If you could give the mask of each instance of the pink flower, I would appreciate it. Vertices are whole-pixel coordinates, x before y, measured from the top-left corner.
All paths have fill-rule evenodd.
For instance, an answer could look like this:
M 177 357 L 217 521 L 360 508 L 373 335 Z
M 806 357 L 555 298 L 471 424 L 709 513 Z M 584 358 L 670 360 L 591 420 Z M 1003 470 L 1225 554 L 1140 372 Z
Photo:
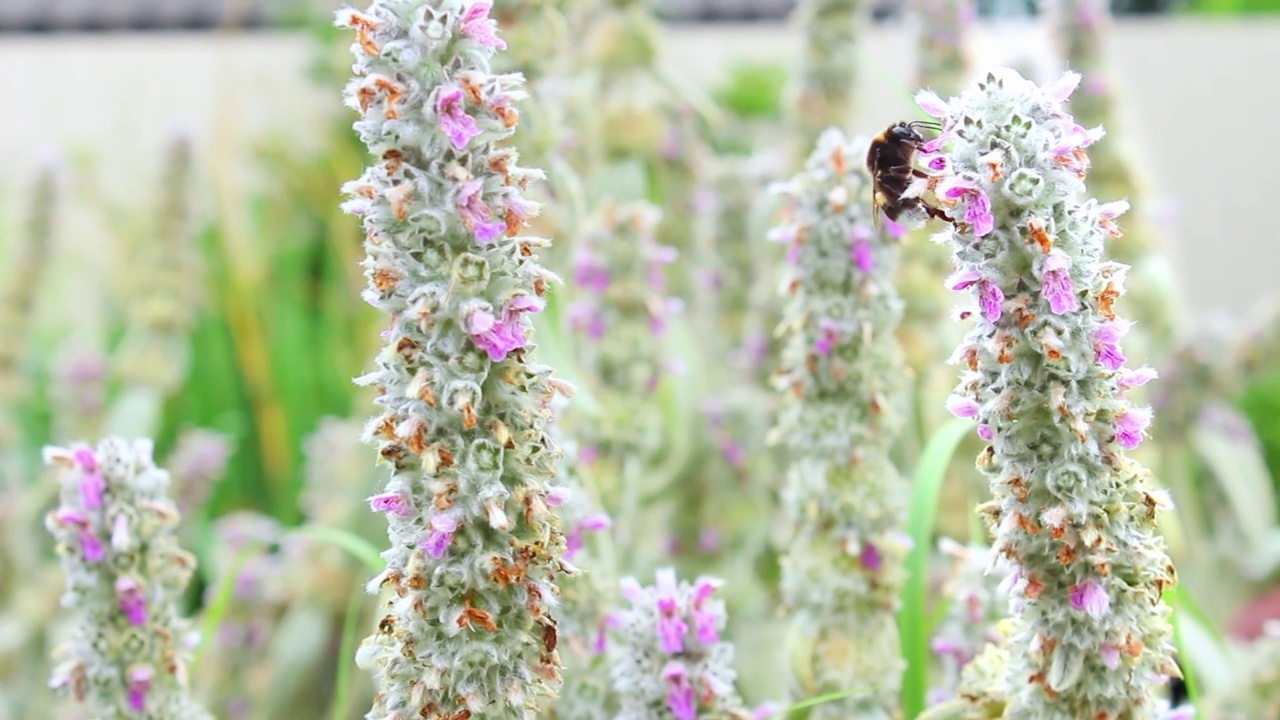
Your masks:
M 115 586 L 119 607 L 125 614 L 131 624 L 140 627 L 146 624 L 148 617 L 146 601 L 142 586 L 136 579 L 128 576 L 123 576 L 117 579 Z
M 972 226 L 975 237 L 982 237 L 994 230 L 994 217 L 991 211 L 990 200 L 986 194 L 977 184 L 962 178 L 955 177 L 944 182 L 942 196 L 948 200 L 964 204 L 963 221 Z
M 407 516 L 412 514 L 412 508 L 405 497 L 396 493 L 385 493 L 373 496 L 367 499 L 373 511 L 395 514 L 401 516 Z
M 1119 346 L 1119 342 L 1128 332 L 1131 325 L 1128 321 L 1119 319 L 1103 323 L 1096 328 L 1093 333 L 1093 339 L 1095 351 L 1095 360 L 1104 367 L 1110 370 L 1117 370 L 1124 365 L 1126 358 Z
M 91 449 L 85 446 L 79 446 L 73 450 L 74 459 L 84 472 L 80 484 L 80 488 L 84 504 L 87 509 L 97 509 L 102 507 L 103 497 L 106 487 L 105 480 L 97 464 L 95 455 Z
M 477 179 L 463 184 L 459 189 L 456 203 L 466 229 L 474 233 L 480 244 L 486 244 L 503 234 L 506 226 L 504 222 L 495 220 L 492 212 L 482 200 L 483 183 Z
M 440 87 L 436 102 L 436 112 L 440 128 L 449 138 L 456 150 L 461 150 L 475 137 L 482 132 L 473 118 L 465 110 L 463 89 L 451 84 Z
M 668 685 L 668 706 L 676 720 L 697 720 L 697 713 L 696 696 L 693 688 L 689 681 L 686 668 L 678 661 L 672 660 L 667 663 L 662 672 L 662 678 Z
M 532 218 L 537 216 L 541 207 L 539 203 L 525 199 L 519 193 L 513 192 L 508 194 L 504 201 L 506 210 L 504 219 L 509 234 L 515 234 Z
M 506 48 L 508 44 L 496 35 L 496 21 L 488 17 L 492 4 L 486 0 L 480 0 L 469 7 L 463 16 L 461 23 L 461 33 L 481 45 L 501 50 Z
M 1070 592 L 1070 602 L 1075 609 L 1086 612 L 1090 617 L 1099 618 L 1110 612 L 1110 600 L 1104 588 L 1096 581 L 1092 579 L 1088 579 L 1074 586 Z
M 839 340 L 839 333 L 840 327 L 835 321 L 828 318 L 824 318 L 819 321 L 819 327 L 822 333 L 815 342 L 814 347 L 815 351 L 824 356 L 829 355 Z
M 994 430 L 989 424 L 978 424 L 976 432 L 980 439 L 987 442 L 991 442 L 994 437 Z
M 956 395 L 952 395 L 947 398 L 945 405 L 948 411 L 957 417 L 962 418 L 973 418 L 977 416 L 980 410 L 980 404 L 971 398 Z
M 996 323 L 1002 315 L 1003 304 L 1005 297 L 1001 289 L 994 282 L 984 279 L 978 285 L 979 292 L 978 301 L 984 316 L 989 323 Z
M 1120 649 L 1115 645 L 1106 642 L 1100 649 L 1100 655 L 1105 666 L 1109 669 L 1114 670 L 1118 668 L 1120 663 Z
M 1080 73 L 1068 70 L 1063 73 L 1059 78 L 1042 86 L 1042 90 L 1047 94 L 1052 101 L 1059 103 L 1065 103 L 1079 85 L 1082 77 Z
M 527 342 L 521 318 L 523 313 L 540 311 L 545 306 L 541 300 L 529 295 L 518 295 L 509 301 L 500 318 L 495 318 L 492 313 L 482 310 L 473 311 L 468 318 L 468 330 L 477 346 L 485 350 L 492 362 L 500 362 L 511 352 L 525 346 Z
M 916 92 L 914 99 L 918 106 L 928 114 L 936 118 L 943 118 L 947 117 L 951 110 L 949 104 L 934 92 L 930 90 L 923 89 Z
M 889 237 L 893 239 L 902 239 L 906 234 L 906 228 L 902 225 L 894 221 L 884 217 L 884 226 Z
M 146 704 L 146 696 L 151 688 L 155 672 L 148 666 L 142 665 L 131 667 L 127 674 L 128 685 L 127 690 L 128 701 L 131 708 L 138 712 L 144 711 Z
M 1099 226 L 1112 237 L 1118 238 L 1124 235 L 1114 221 L 1118 217 L 1126 212 L 1130 209 L 1130 205 L 1127 201 L 1121 200 L 1103 204 L 1098 206 Z
M 643 587 L 635 577 L 628 576 L 622 578 L 619 582 L 620 593 L 626 599 L 634 604 L 642 601 L 644 597 Z
M 663 568 L 656 572 L 657 607 L 659 614 L 657 630 L 663 652 L 671 654 L 680 653 L 684 650 L 683 638 L 689 629 L 687 624 L 679 614 L 676 578 L 674 568 Z
M 1144 366 L 1133 370 L 1121 372 L 1117 380 L 1118 386 L 1122 389 L 1127 389 L 1144 385 L 1158 377 L 1158 372 L 1153 368 Z
M 976 269 L 966 269 L 968 270 L 958 271 L 949 276 L 944 283 L 945 287 L 954 291 L 960 291 L 964 290 L 983 279 L 983 276 Z
M 452 513 L 446 512 L 434 514 L 429 523 L 431 532 L 427 539 L 422 542 L 421 546 L 434 558 L 440 559 L 448 548 L 459 525 L 458 521 Z
M 860 564 L 867 570 L 876 571 L 880 570 L 883 566 L 883 558 L 877 546 L 869 542 L 863 542 L 859 557 Z
M 1134 450 L 1141 444 L 1145 431 L 1151 423 L 1152 413 L 1149 408 L 1130 408 L 1119 415 L 1115 420 L 1116 440 L 1125 450 Z
M 870 273 L 874 266 L 873 250 L 870 243 L 871 231 L 864 226 L 858 225 L 853 228 L 851 235 L 852 243 L 851 258 L 859 270 L 864 273 Z
M 576 284 L 597 294 L 603 294 L 607 289 L 611 280 L 611 275 L 609 270 L 599 257 L 589 252 L 583 252 L 578 257 L 574 267 L 574 279 Z
M 1067 132 L 1062 142 L 1053 147 L 1051 151 L 1056 162 L 1071 171 L 1083 177 L 1089 165 L 1089 161 L 1084 149 L 1103 137 L 1106 133 L 1101 126 L 1088 129 L 1074 123 Z
M 1070 257 L 1055 248 L 1044 260 L 1041 266 L 1041 292 L 1049 303 L 1051 311 L 1057 315 L 1078 310 L 1079 305 L 1068 269 L 1071 263 Z
M 698 641 L 705 645 L 710 645 L 719 641 L 719 636 L 716 627 L 717 616 L 704 606 L 720 585 L 720 581 L 707 577 L 701 577 L 696 581 L 691 604 L 695 627 L 695 635 Z

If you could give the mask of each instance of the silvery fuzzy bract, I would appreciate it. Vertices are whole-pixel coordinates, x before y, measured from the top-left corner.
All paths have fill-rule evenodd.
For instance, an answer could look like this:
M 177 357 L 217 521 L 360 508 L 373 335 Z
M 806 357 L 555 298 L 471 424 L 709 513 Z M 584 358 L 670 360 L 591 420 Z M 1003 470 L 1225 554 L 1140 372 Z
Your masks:
M 497 36 L 488 3 L 457 0 L 376 0 L 365 11 L 339 10 L 337 24 L 354 30 L 355 76 L 346 87 L 346 101 L 363 116 L 353 126 L 376 160 L 360 178 L 345 185 L 345 211 L 361 217 L 366 236 L 366 301 L 386 313 L 389 323 L 375 369 L 358 380 L 376 388 L 380 412 L 365 428 L 392 476 L 369 504 L 386 515 L 391 547 L 382 554 L 388 566 L 369 585 L 391 591 L 376 632 L 364 640 L 356 659 L 373 674 L 377 690 L 368 720 L 535 717 L 561 684 L 555 619 L 556 575 L 574 570 L 561 559 L 565 544 L 552 509 L 568 499 L 552 482 L 559 449 L 545 431 L 553 398 L 567 387 L 533 357 L 528 316 L 544 308 L 543 292 L 557 278 L 539 264 L 537 250 L 549 241 L 519 235 L 539 205 L 523 197 L 523 188 L 543 174 L 518 167 L 515 151 L 498 143 L 515 132 L 523 81 L 520 75 L 491 73 L 490 57 L 506 43 Z
M 1104 260 L 1104 242 L 1121 234 L 1114 220 L 1125 208 L 1123 201 L 1101 204 L 1085 196 L 1086 147 L 1103 136 L 1100 128 L 1081 128 L 1061 107 L 1081 79 L 1073 72 L 1041 87 L 1003 68 L 947 103 L 928 91 L 916 95 L 921 108 L 943 120 L 944 130 L 925 150 L 946 149 L 926 162 L 945 171 L 926 182 L 955 224 L 937 238 L 951 247 L 956 271 L 946 285 L 976 295 L 977 312 L 966 312 L 976 323 L 952 358 L 962 367 L 961 381 L 946 405 L 955 415 L 977 419 L 979 436 L 988 443 L 977 464 L 988 475 L 995 500 L 983 507 L 996 535 L 992 550 L 1013 565 L 1009 586 L 1014 623 L 1006 682 L 1010 718 L 1125 720 L 1154 717 L 1156 685 L 1179 672 L 1172 659 L 1171 631 L 1161 594 L 1177 581 L 1156 526 L 1156 516 L 1169 500 L 1152 486 L 1150 473 L 1125 455 L 1140 444 L 1151 418 L 1149 409 L 1129 403 L 1125 391 L 1155 378 L 1150 368 L 1128 369 L 1120 344 L 1129 324 L 1115 314 L 1113 303 L 1124 289 L 1125 266 Z
M 787 553 L 781 562 L 783 599 L 796 615 L 792 672 L 805 696 L 865 687 L 868 692 L 815 706 L 813 718 L 889 718 L 897 704 L 902 668 L 895 618 L 909 540 L 902 529 L 905 519 L 905 482 L 889 456 L 902 421 L 902 355 L 894 334 L 903 309 L 891 281 L 899 252 L 894 240 L 874 230 L 869 206 L 870 180 L 864 165 L 869 140 L 847 138 L 834 127 L 824 132 L 803 171 L 781 188 L 789 202 L 787 219 L 772 232 L 772 239 L 786 243 L 789 271 L 782 284 L 788 299 L 779 332 L 787 338 L 775 384 L 784 399 L 771 439 L 788 449 L 790 468 L 782 495 L 788 523 Z
M 153 464 L 150 440 L 127 442 L 108 437 L 94 449 L 85 446 L 45 448 L 45 459 L 61 473 L 60 505 L 46 517 L 46 526 L 56 539 L 67 586 L 61 605 L 80 615 L 72 638 L 54 654 L 59 661 L 50 685 L 84 703 L 93 718 L 103 720 L 188 718 L 198 720 L 211 717 L 189 697 L 186 674 L 194 639 L 189 625 L 178 613 L 178 603 L 195 567 L 195 557 L 179 548 L 174 532 L 180 516 L 167 495 L 168 474 Z
M 678 582 L 674 568 L 658 569 L 655 585 L 642 587 L 634 577 L 621 580 L 622 594 L 630 606 L 611 615 L 611 622 L 617 642 L 610 645 L 614 686 L 623 704 L 616 720 L 714 720 L 747 716 L 735 689 L 734 647 L 721 637 L 726 621 L 724 603 L 714 596 L 722 582 L 713 578 L 701 577 L 694 583 Z

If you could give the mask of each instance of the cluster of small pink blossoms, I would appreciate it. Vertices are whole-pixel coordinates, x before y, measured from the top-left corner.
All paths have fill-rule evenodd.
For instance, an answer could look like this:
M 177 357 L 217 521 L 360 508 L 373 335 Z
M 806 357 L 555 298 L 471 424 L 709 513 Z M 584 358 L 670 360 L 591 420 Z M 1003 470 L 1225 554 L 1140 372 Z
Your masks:
M 992 551 L 1013 565 L 1009 588 L 1015 625 L 1006 680 L 1010 716 L 1054 720 L 1155 718 L 1157 685 L 1179 672 L 1172 659 L 1171 631 L 1161 593 L 1176 583 L 1176 575 L 1156 528 L 1156 516 L 1170 501 L 1151 484 L 1150 473 L 1125 455 L 1140 444 L 1152 414 L 1126 400 L 1125 391 L 1156 378 L 1151 368 L 1127 369 L 1120 342 L 1129 326 L 1112 308 L 1123 291 L 1126 266 L 1103 260 L 1105 239 L 1121 235 L 1114 219 L 1128 207 L 1123 201 L 1101 204 L 1085 197 L 1086 147 L 1102 138 L 1102 129 L 1080 127 L 1062 107 L 1081 79 L 1073 72 L 1041 87 L 1004 68 L 947 102 L 927 90 L 916 95 L 920 107 L 943 122 L 942 135 L 926 144 L 924 163 L 941 173 L 922 183 L 932 191 L 954 224 L 934 239 L 951 245 L 956 272 L 946 284 L 974 295 L 979 311 L 960 313 L 977 321 L 951 359 L 965 369 L 948 407 L 957 416 L 976 419 L 978 436 L 989 443 L 977 463 L 990 479 L 994 500 L 983 507 L 996 535 Z
M 624 578 L 620 583 L 623 596 L 631 607 L 613 614 L 609 621 L 621 641 L 613 645 L 613 680 L 622 704 L 617 720 L 704 720 L 747 716 L 735 689 L 736 673 L 733 668 L 734 646 L 720 637 L 726 622 L 724 603 L 713 595 L 722 582 L 702 576 L 694 583 L 678 582 L 673 568 L 658 569 L 654 586 L 642 587 L 634 577 Z
M 61 605 L 82 612 L 74 636 L 55 654 L 66 656 L 54 671 L 50 686 L 89 705 L 93 718 L 178 718 L 202 720 L 212 717 L 190 698 L 186 673 L 195 635 L 176 609 L 195 566 L 195 557 L 179 548 L 174 532 L 180 516 L 167 495 L 169 474 L 153 465 L 151 441 L 128 442 L 108 437 L 96 449 L 85 446 L 44 448 L 45 462 L 57 467 L 61 475 L 60 505 L 46 517 L 46 526 L 56 539 L 68 585 Z
M 791 653 L 797 696 L 806 697 L 860 687 L 864 692 L 820 704 L 811 711 L 814 720 L 892 718 L 897 712 L 903 666 L 895 618 L 910 539 L 904 532 L 906 483 L 890 454 L 904 419 L 902 351 L 894 335 L 904 308 L 893 282 L 900 244 L 886 233 L 876 231 L 869 213 L 871 181 L 865 167 L 868 138 L 848 139 L 835 127 L 821 134 L 803 171 L 779 188 L 787 200 L 786 219 L 771 233 L 771 239 L 786 243 L 789 268 L 782 285 L 787 300 L 779 330 L 786 342 L 774 383 L 783 396 L 770 440 L 787 448 L 789 467 L 782 497 L 787 525 L 787 551 L 781 561 L 783 599 L 793 613 L 797 652 Z
M 537 251 L 550 241 L 520 234 L 540 206 L 522 196 L 526 186 L 544 174 L 517 166 L 517 154 L 507 141 L 518 123 L 524 77 L 491 71 L 492 54 L 506 45 L 497 35 L 488 2 L 472 0 L 375 0 L 365 11 L 339 10 L 336 24 L 355 31 L 353 78 L 346 87 L 345 101 L 362 116 L 353 126 L 375 159 L 360 178 L 345 185 L 344 210 L 361 218 L 365 232 L 366 300 L 390 320 L 375 369 L 356 381 L 377 388 L 381 412 L 366 425 L 367 440 L 376 441 L 381 462 L 391 467 L 390 480 L 368 503 L 388 519 L 387 567 L 369 585 L 391 591 L 377 630 L 362 642 L 356 662 L 374 675 L 376 693 L 367 720 L 456 720 L 467 717 L 524 720 L 538 716 L 561 686 L 556 618 L 557 575 L 573 573 L 556 513 L 573 495 L 566 486 L 552 484 L 561 450 L 547 432 L 553 400 L 571 389 L 535 360 L 528 316 L 544 308 L 543 294 L 558 278 L 540 264 Z

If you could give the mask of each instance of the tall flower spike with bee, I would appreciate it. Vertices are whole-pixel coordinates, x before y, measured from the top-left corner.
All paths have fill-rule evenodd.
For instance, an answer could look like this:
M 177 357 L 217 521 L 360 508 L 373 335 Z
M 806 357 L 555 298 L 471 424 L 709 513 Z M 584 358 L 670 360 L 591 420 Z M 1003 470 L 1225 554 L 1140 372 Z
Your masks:
M 362 176 L 346 185 L 344 210 L 363 219 L 367 302 L 387 314 L 386 344 L 375 360 L 376 368 L 357 381 L 377 388 L 378 413 L 365 427 L 391 477 L 368 503 L 387 517 L 390 548 L 382 554 L 387 566 L 369 585 L 390 591 L 375 632 L 362 642 L 356 662 L 374 675 L 376 694 L 366 720 L 530 719 L 538 716 L 561 686 L 556 617 L 557 575 L 575 571 L 564 559 L 565 542 L 556 514 L 571 493 L 552 484 L 559 448 L 546 432 L 552 400 L 570 389 L 534 358 L 529 315 L 543 310 L 546 286 L 558 279 L 539 263 L 537 252 L 550 242 L 520 234 L 539 206 L 522 193 L 542 172 L 518 167 L 516 153 L 506 143 L 519 121 L 516 103 L 524 96 L 520 74 L 493 74 L 490 59 L 505 43 L 496 33 L 488 2 L 469 0 L 375 0 L 365 11 L 339 10 L 336 24 L 354 30 L 354 77 L 346 87 L 346 102 L 362 116 L 353 126 L 375 159 Z
M 1089 164 L 1086 148 L 1102 137 L 1102 129 L 1080 127 L 1062 107 L 1081 79 L 1073 72 L 1041 87 L 1003 68 L 948 102 L 927 91 L 916 95 L 921 108 L 943 121 L 941 155 L 948 170 L 935 193 L 954 224 L 935 239 L 951 246 L 955 271 L 946 286 L 970 294 L 978 307 L 972 328 L 952 358 L 962 367 L 961 381 L 946 406 L 956 415 L 977 420 L 977 434 L 989 444 L 976 461 L 989 479 L 994 499 L 981 508 L 996 535 L 992 550 L 1013 566 L 1008 586 L 1013 620 L 1006 685 L 1009 717 L 1045 720 L 1141 720 L 1155 717 L 1157 686 L 1179 672 L 1172 658 L 1171 630 L 1162 593 L 1176 584 L 1176 575 L 1155 524 L 1169 500 L 1153 486 L 1149 472 L 1125 454 L 1141 444 L 1152 413 L 1128 401 L 1125 392 L 1156 377 L 1150 368 L 1129 369 L 1120 343 L 1129 325 L 1112 306 L 1124 289 L 1125 266 L 1103 259 L 1106 239 L 1120 235 L 1114 219 L 1126 209 L 1123 201 L 1100 203 L 1086 196 L 1083 178 Z

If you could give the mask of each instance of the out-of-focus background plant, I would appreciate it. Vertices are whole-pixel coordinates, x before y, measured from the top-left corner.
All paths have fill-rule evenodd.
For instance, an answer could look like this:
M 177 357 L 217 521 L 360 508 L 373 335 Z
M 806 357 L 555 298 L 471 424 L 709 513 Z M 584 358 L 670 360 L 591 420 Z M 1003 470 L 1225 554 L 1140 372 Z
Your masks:
M 1174 502 L 1160 523 L 1182 584 L 1171 594 L 1185 687 L 1206 718 L 1264 718 L 1275 712 L 1280 662 L 1268 621 L 1280 618 L 1280 304 L 1267 280 L 1273 222 L 1261 194 L 1279 157 L 1257 121 L 1280 101 L 1280 91 L 1242 79 L 1279 61 L 1280 22 L 1241 15 L 1280 10 L 1280 0 L 591 0 L 497 1 L 491 13 L 507 46 L 494 70 L 524 72 L 530 97 L 518 103 L 521 164 L 548 172 L 528 193 L 544 206 L 529 231 L 553 239 L 540 261 L 558 275 L 535 322 L 537 356 L 577 389 L 554 422 L 582 495 L 565 530 L 570 559 L 588 572 L 565 595 L 585 605 L 561 624 L 566 719 L 639 707 L 630 685 L 656 683 L 641 700 L 672 714 L 688 676 L 626 662 L 641 615 L 675 567 L 689 626 L 715 586 L 714 629 L 686 650 L 663 649 L 678 664 L 714 652 L 716 693 L 738 715 L 769 702 L 799 718 L 870 705 L 942 712 L 956 699 L 967 663 L 1002 638 L 1002 575 L 986 572 L 989 539 L 972 508 L 990 495 L 972 461 L 984 444 L 945 411 L 957 371 L 945 361 L 959 341 L 946 252 L 916 228 L 881 249 L 904 305 L 864 319 L 854 284 L 829 276 L 813 307 L 789 307 L 802 240 L 787 234 L 787 194 L 775 184 L 793 179 L 830 126 L 859 147 L 893 121 L 918 117 L 908 100 L 917 86 L 953 95 L 998 63 L 1045 81 L 1067 66 L 1085 74 L 1070 108 L 1081 124 L 1108 129 L 1091 149 L 1090 194 L 1133 204 L 1107 254 L 1131 266 L 1120 314 L 1135 321 L 1125 351 L 1161 377 L 1133 393 L 1155 409 L 1149 440 L 1135 453 Z M 335 1 L 177 0 L 89 5 L 51 0 L 6 0 L 0 8 L 0 152 L 0 604 L 0 720 L 91 717 L 49 687 L 57 648 L 74 633 L 54 539 L 43 527 L 60 491 L 41 448 L 149 437 L 179 521 L 172 533 L 196 561 L 191 582 L 170 600 L 194 621 L 188 685 L 197 703 L 222 718 L 364 717 L 375 688 L 353 656 L 383 615 L 362 585 L 381 570 L 386 522 L 365 503 L 386 478 L 361 436 L 374 394 L 351 381 L 369 370 L 388 320 L 363 302 L 362 229 L 339 209 L 339 188 L 368 163 L 340 90 L 351 72 L 350 32 L 331 26 Z M 876 689 L 848 687 L 823 701 L 805 693 L 867 672 L 790 678 L 817 658 L 795 618 L 825 617 L 836 591 L 898 618 L 902 665 Z M 851 469 L 828 486 L 794 457 L 821 439 L 833 468 L 851 451 L 829 437 L 850 422 L 871 433 L 881 408 L 809 411 L 829 428 L 782 423 L 788 437 L 769 436 L 810 375 L 842 388 L 846 371 L 860 375 L 850 394 L 882 384 L 861 374 L 893 373 L 893 428 L 871 454 L 897 484 L 868 488 Z M 801 593 L 797 535 L 849 560 L 832 564 L 827 594 Z M 845 512 L 837 497 L 821 514 L 815 493 L 903 493 L 872 518 Z M 850 202 L 870 202 L 859 156 L 815 158 L 849 174 Z M 894 358 L 821 367 L 808 346 L 841 337 L 850 358 Z M 63 514 L 59 534 L 98 526 Z M 651 588 L 617 586 L 627 576 L 659 581 Z M 818 326 L 817 315 L 834 313 L 853 324 Z M 831 261 L 860 262 L 854 245 Z M 1179 75 L 1189 53 L 1201 75 Z

